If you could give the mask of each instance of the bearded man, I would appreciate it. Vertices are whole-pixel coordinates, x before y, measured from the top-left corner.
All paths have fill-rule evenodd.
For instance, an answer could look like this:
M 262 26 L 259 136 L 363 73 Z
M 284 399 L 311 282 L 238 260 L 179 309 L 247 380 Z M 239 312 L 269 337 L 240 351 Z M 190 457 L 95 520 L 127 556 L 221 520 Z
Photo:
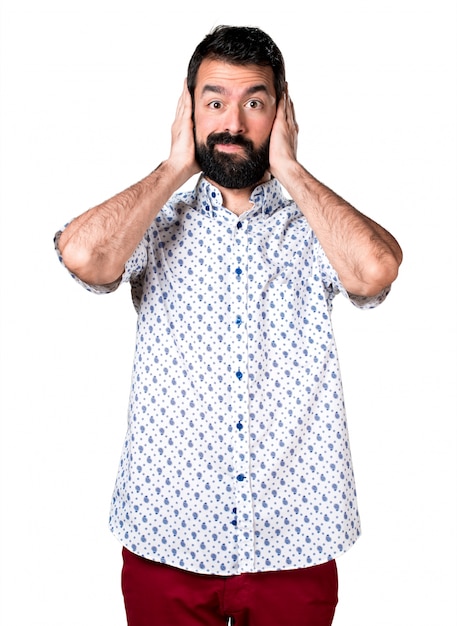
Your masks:
M 138 320 L 126 439 L 113 496 L 110 524 L 123 549 L 122 587 L 129 626 L 175 625 L 330 626 L 337 602 L 336 560 L 356 542 L 360 531 L 341 380 L 331 321 L 332 302 L 339 292 L 357 307 L 368 309 L 382 303 L 396 278 L 403 253 L 392 235 L 322 184 L 297 161 L 298 127 L 286 80 L 282 54 L 269 36 L 258 28 L 219 26 L 206 36 L 194 51 L 177 108 L 169 157 L 140 182 L 79 216 L 56 236 L 57 250 L 64 265 L 84 287 L 96 293 L 112 292 L 122 283 L 130 283 Z M 195 189 L 178 193 L 182 185 L 200 171 Z

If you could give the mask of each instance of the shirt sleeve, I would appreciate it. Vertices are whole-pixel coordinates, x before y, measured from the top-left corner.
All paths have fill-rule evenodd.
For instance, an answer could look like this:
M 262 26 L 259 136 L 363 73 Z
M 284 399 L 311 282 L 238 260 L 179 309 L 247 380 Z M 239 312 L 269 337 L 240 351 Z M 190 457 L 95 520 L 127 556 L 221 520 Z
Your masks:
M 89 284 L 82 280 L 72 272 L 66 268 L 69 272 L 72 277 L 77 283 L 90 292 L 96 294 L 105 294 L 114 292 L 118 288 L 120 284 L 127 282 L 137 282 L 139 277 L 143 274 L 147 264 L 147 248 L 144 240 L 142 240 L 126 264 L 122 276 L 112 283 L 101 285 Z M 63 231 L 63 229 L 56 233 L 54 240 L 54 246 L 60 262 L 65 267 L 58 245 L 60 237 Z

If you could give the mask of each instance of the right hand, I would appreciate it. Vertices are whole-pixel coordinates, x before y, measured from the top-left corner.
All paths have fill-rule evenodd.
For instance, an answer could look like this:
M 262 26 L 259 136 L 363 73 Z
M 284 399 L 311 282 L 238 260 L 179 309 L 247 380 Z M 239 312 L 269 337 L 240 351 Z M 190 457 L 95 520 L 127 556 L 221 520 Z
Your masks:
M 187 80 L 185 80 L 182 92 L 177 105 L 175 119 L 172 126 L 172 141 L 168 163 L 177 171 L 187 174 L 187 179 L 199 172 L 200 168 L 197 163 L 195 157 L 194 125 L 192 117 L 192 99 L 187 84 Z

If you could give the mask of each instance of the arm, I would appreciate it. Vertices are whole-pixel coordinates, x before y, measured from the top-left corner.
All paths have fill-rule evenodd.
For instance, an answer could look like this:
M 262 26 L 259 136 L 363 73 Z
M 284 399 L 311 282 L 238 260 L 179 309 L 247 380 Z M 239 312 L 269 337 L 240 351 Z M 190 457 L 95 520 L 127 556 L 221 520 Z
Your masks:
M 296 152 L 298 129 L 295 119 L 293 105 L 287 92 L 280 101 L 270 140 L 270 171 L 286 189 L 306 217 L 346 290 L 351 294 L 363 296 L 372 296 L 379 293 L 396 279 L 402 259 L 402 251 L 394 237 L 381 226 L 361 213 L 310 174 L 297 161 Z
M 172 141 L 169 158 L 144 179 L 105 202 L 87 211 L 72 221 L 64 230 L 59 241 L 59 249 L 65 266 L 86 283 L 102 285 L 113 282 L 121 276 L 126 262 L 131 256 L 147 229 L 173 193 L 193 175 L 199 171 L 195 159 L 191 100 L 189 92 L 185 83 L 177 108 L 176 115 L 172 128 Z

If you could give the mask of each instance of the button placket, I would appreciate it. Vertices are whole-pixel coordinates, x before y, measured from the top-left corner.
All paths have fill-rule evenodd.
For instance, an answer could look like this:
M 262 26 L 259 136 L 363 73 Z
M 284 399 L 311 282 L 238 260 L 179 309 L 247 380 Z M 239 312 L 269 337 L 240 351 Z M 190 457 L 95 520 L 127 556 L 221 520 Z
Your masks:
M 234 511 L 232 524 L 236 527 L 238 539 L 238 562 L 240 567 L 246 568 L 247 561 L 251 566 L 254 555 L 254 542 L 250 480 L 249 421 L 249 406 L 247 336 L 247 283 L 248 279 L 246 226 L 247 222 L 239 220 L 234 231 L 234 239 L 233 250 L 236 256 L 235 271 L 236 278 L 233 291 L 232 310 L 233 314 L 232 323 L 232 331 L 235 336 L 233 344 L 233 357 L 236 361 L 234 368 L 236 380 L 233 407 L 233 414 L 236 419 L 236 438 L 234 463 L 236 488 L 236 507 Z

